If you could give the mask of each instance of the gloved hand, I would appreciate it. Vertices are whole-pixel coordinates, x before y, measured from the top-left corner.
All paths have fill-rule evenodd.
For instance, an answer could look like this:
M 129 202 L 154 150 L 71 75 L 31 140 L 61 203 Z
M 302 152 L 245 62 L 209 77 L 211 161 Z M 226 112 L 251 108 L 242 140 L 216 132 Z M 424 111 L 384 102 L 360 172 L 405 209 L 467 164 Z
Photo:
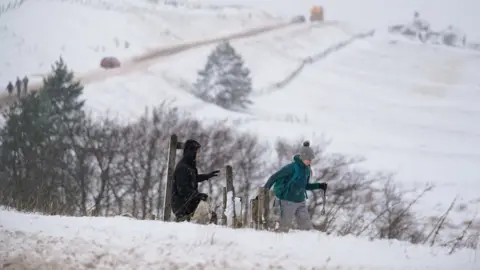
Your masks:
M 204 193 L 199 193 L 197 196 L 200 200 L 205 201 L 207 201 L 208 197 L 208 195 Z
M 216 171 L 213 171 L 207 174 L 208 179 L 212 178 L 213 177 L 218 176 L 220 172 L 219 170 L 214 170 Z
M 320 189 L 321 189 L 325 192 L 326 192 L 328 185 L 327 183 L 319 183 L 319 185 Z

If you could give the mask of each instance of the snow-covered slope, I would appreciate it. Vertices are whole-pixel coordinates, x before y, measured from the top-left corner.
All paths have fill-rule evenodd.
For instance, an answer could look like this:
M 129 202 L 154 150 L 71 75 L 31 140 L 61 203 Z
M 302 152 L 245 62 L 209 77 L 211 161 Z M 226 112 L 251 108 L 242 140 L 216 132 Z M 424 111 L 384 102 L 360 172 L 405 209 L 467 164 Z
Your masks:
M 199 225 L 184 223 L 165 223 L 157 221 L 141 221 L 118 217 L 106 218 L 45 216 L 0 210 L 0 265 L 8 269 L 43 269 L 119 269 L 290 269 L 337 269 L 342 270 L 353 269 L 380 270 L 396 269 L 441 270 L 472 270 L 480 268 L 480 263 L 473 250 L 460 250 L 451 255 L 447 255 L 449 250 L 443 248 L 414 245 L 396 241 L 370 241 L 364 238 L 344 237 L 331 237 L 319 232 L 295 232 L 287 234 L 278 234 L 247 229 L 234 230 L 220 227 Z

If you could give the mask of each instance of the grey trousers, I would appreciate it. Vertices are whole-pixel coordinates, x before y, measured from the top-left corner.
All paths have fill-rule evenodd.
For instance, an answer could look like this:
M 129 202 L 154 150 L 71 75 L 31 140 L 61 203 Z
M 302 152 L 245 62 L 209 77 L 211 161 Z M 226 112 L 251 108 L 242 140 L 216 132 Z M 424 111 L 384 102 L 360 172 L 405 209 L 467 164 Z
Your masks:
M 285 232 L 289 230 L 292 226 L 292 222 L 295 216 L 297 225 L 299 230 L 314 230 L 305 202 L 298 203 L 284 200 L 275 199 L 275 208 L 277 213 L 279 226 L 278 231 Z

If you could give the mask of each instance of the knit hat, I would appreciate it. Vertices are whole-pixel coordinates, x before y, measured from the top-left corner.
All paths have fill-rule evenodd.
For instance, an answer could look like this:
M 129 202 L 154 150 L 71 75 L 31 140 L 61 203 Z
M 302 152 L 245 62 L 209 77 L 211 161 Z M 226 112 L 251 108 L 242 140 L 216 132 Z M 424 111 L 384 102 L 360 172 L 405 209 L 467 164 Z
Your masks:
M 313 160 L 315 157 L 315 155 L 313 151 L 310 147 L 310 143 L 309 141 L 305 141 L 299 151 L 299 153 L 298 153 L 301 160 Z
M 184 154 L 188 152 L 196 153 L 201 147 L 200 143 L 198 141 L 191 139 L 190 139 L 186 141 L 184 145 L 184 149 L 183 150 Z

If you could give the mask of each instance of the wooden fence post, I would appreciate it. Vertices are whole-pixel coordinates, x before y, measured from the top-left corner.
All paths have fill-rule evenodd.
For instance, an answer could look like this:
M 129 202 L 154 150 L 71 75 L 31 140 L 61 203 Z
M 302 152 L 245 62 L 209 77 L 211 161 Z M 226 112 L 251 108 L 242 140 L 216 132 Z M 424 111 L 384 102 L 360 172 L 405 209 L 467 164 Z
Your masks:
M 248 198 L 249 197 L 243 197 L 242 200 L 242 210 L 243 210 L 242 214 L 243 214 L 241 218 L 242 219 L 242 223 L 243 227 L 248 227 L 248 215 L 250 211 L 250 202 Z
M 257 218 L 256 223 L 257 229 L 262 229 L 263 219 L 264 206 L 265 196 L 264 197 L 265 193 L 264 190 L 261 186 L 258 190 L 257 212 Z
M 233 173 L 232 166 L 228 165 L 226 167 L 226 184 L 227 192 L 232 190 L 233 196 L 235 196 L 235 194 L 233 182 Z
M 258 190 L 258 198 L 256 208 L 256 216 L 255 225 L 256 229 L 259 229 L 268 230 L 270 225 L 269 217 L 270 213 L 270 200 L 269 191 L 265 189 L 261 186 Z
M 223 205 L 222 218 L 222 225 L 226 226 L 227 224 L 227 218 L 225 214 L 226 207 L 227 203 L 227 187 L 223 187 L 222 192 L 223 190 L 223 202 L 222 207 Z
M 270 195 L 269 191 L 264 189 L 264 205 L 261 206 L 265 209 L 263 210 L 264 218 L 264 229 L 267 230 L 269 229 L 270 223 L 269 217 L 270 213 L 270 208 L 269 210 L 270 204 Z
M 252 228 L 256 229 L 256 225 L 255 227 L 256 222 L 255 218 L 255 214 L 257 214 L 257 213 L 254 208 L 255 199 L 250 199 L 249 208 L 250 209 L 249 213 L 250 213 L 249 217 L 250 228 Z
M 246 222 L 244 222 L 244 213 L 247 212 L 248 212 L 246 207 L 247 201 L 243 199 L 245 198 L 239 197 L 240 207 L 240 212 L 238 215 L 238 222 L 237 226 L 238 228 L 242 228 L 242 227 L 246 226 Z
M 183 149 L 183 143 L 178 142 L 178 138 L 176 134 L 172 134 L 170 138 L 168 154 L 167 173 L 167 180 L 165 190 L 164 200 L 163 219 L 165 221 L 170 221 L 171 217 L 171 197 L 173 182 L 174 173 L 176 158 L 176 149 Z
M 235 211 L 235 191 L 233 183 L 233 170 L 231 165 L 227 165 L 226 168 L 226 193 L 227 195 L 229 191 L 230 192 L 232 193 L 232 199 L 231 203 L 233 208 L 232 227 L 237 228 L 239 226 L 237 218 L 237 214 Z M 226 199 L 229 197 L 225 195 Z M 225 208 L 227 204 L 228 203 L 225 203 Z

